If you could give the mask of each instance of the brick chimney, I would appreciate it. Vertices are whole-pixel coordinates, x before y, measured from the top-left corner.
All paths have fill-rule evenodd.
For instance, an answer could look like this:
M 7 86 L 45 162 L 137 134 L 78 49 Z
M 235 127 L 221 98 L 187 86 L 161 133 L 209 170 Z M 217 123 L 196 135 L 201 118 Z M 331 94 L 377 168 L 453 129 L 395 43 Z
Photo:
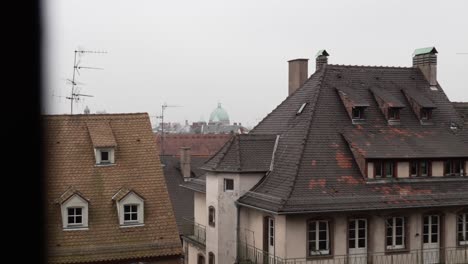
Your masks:
M 180 153 L 180 166 L 182 174 L 184 178 L 184 180 L 188 180 L 191 176 L 191 162 L 190 147 L 182 147 Z
M 324 50 L 319 50 L 316 55 L 316 71 L 317 71 L 324 65 L 328 64 L 328 57 L 329 55 L 326 50 L 322 49 Z
M 294 59 L 296 60 L 292 60 L 288 61 L 289 65 L 289 95 L 290 95 L 303 84 L 305 83 L 305 82 L 308 78 L 308 59 Z
M 418 67 L 421 71 L 431 86 L 437 85 L 437 55 L 438 51 L 433 47 L 424 48 L 416 49 L 413 54 L 413 67 Z

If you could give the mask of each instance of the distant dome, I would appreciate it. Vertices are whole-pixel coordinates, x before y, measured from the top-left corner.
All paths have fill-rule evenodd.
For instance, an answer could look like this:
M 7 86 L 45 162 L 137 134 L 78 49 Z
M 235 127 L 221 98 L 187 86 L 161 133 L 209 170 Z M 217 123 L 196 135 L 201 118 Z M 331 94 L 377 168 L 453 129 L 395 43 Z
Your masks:
M 229 117 L 226 111 L 221 107 L 221 103 L 218 103 L 218 107 L 212 111 L 212 112 L 209 119 L 209 123 L 221 123 L 227 125 L 231 124 L 230 123 Z

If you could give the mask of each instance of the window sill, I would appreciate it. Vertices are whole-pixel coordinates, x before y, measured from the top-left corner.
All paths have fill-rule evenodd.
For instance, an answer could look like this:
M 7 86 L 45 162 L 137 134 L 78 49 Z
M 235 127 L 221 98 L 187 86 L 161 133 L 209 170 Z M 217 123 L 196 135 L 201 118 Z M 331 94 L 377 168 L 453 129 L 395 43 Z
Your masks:
M 467 181 L 468 177 L 464 176 L 418 176 L 418 177 L 396 178 L 367 178 L 366 183 L 367 184 L 373 184 L 392 183 L 396 183 L 417 182 L 441 182 L 462 181 Z
M 90 229 L 88 227 L 78 226 L 80 227 L 76 226 L 78 227 L 67 227 L 63 228 L 63 231 L 86 231 Z
M 126 224 L 120 225 L 120 228 L 127 228 L 136 227 L 140 227 L 144 226 L 144 223 L 136 223 L 134 224 Z
M 107 167 L 114 166 L 117 164 L 113 163 L 98 163 L 100 164 L 95 164 L 95 167 Z

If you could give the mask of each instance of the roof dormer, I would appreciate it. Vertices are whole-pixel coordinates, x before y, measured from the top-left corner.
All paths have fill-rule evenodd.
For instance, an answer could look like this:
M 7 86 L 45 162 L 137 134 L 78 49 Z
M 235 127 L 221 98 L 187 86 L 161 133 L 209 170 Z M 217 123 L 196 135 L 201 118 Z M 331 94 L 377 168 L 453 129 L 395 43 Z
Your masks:
M 432 124 L 432 111 L 437 107 L 434 103 L 423 94 L 412 89 L 402 89 L 402 90 L 409 102 L 413 110 L 413 111 L 420 121 L 421 124 Z
M 132 190 L 125 188 L 121 188 L 114 194 L 112 198 L 116 203 L 119 223 L 121 227 L 129 227 L 144 226 L 144 203 L 145 199 Z
M 337 91 L 346 110 L 353 123 L 353 124 L 357 124 L 365 122 L 366 117 L 365 112 L 365 108 L 369 107 L 369 103 L 353 92 L 353 90 L 346 88 L 337 88 Z
M 102 122 L 88 122 L 87 125 L 89 133 L 94 149 L 96 165 L 110 165 L 115 163 L 115 149 L 117 145 L 110 123 Z
M 373 87 L 370 89 L 373 94 L 382 112 L 387 120 L 389 125 L 398 125 L 400 122 L 400 109 L 404 108 L 405 105 L 397 98 L 393 95 L 379 87 Z
M 63 228 L 65 231 L 72 230 L 88 230 L 88 208 L 89 200 L 84 197 L 80 192 L 73 187 L 69 187 L 57 200 L 57 203 L 60 204 L 61 209 L 62 223 Z

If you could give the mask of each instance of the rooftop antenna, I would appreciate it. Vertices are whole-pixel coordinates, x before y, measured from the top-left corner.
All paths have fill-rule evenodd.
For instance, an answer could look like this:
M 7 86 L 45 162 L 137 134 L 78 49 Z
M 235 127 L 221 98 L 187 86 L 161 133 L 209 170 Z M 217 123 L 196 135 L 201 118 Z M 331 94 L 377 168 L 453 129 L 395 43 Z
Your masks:
M 156 116 L 156 119 L 161 119 L 161 154 L 159 155 L 163 156 L 164 154 L 164 143 L 163 145 L 164 139 L 164 112 L 167 107 L 182 107 L 178 105 L 167 105 L 167 103 L 164 103 L 161 108 L 162 108 L 161 114 L 160 116 Z
M 80 100 L 80 97 L 93 97 L 93 95 L 82 94 L 76 91 L 75 90 L 75 86 L 79 84 L 79 83 L 75 81 L 76 72 L 79 76 L 80 74 L 79 70 L 82 69 L 98 69 L 103 70 L 103 68 L 102 68 L 83 66 L 80 65 L 80 61 L 79 59 L 77 63 L 77 55 L 81 57 L 83 55 L 86 53 L 93 53 L 97 54 L 108 53 L 104 51 L 99 51 L 83 50 L 79 49 L 74 51 L 74 63 L 73 76 L 71 80 L 67 79 L 71 84 L 72 85 L 71 90 L 71 96 L 65 98 L 70 100 L 71 102 L 71 114 L 73 114 L 73 105 L 74 101 L 76 101 Z

